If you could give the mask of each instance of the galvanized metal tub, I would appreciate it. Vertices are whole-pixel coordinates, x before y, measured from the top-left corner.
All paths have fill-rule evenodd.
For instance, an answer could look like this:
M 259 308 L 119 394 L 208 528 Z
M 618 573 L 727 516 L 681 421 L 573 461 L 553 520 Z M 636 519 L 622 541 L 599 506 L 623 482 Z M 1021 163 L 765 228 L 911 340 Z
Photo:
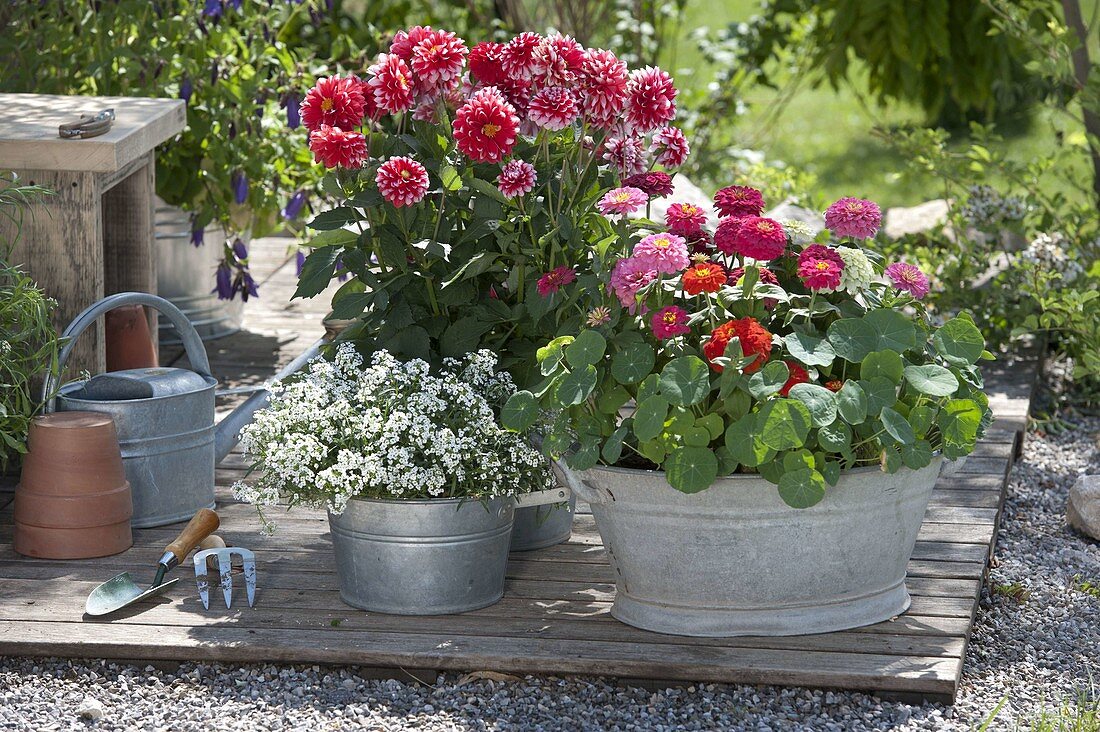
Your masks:
M 502 597 L 515 505 L 512 498 L 498 498 L 483 503 L 473 499 L 442 499 L 407 501 L 352 499 L 341 515 L 329 514 L 341 598 L 349 605 L 369 611 L 405 615 L 427 615 L 460 613 L 492 605 Z
M 517 508 L 515 512 L 515 523 L 511 539 L 511 551 L 530 551 L 553 546 L 568 540 L 571 535 L 575 510 L 576 499 L 572 495 L 567 503 L 522 507 Z
M 579 474 L 565 469 L 570 489 L 590 503 L 616 578 L 616 596 L 611 612 L 620 621 L 647 630 L 678 635 L 713 637 L 748 635 L 778 636 L 829 632 L 882 622 L 905 611 L 911 603 L 904 583 L 907 566 L 942 462 L 938 459 L 929 467 L 887 475 L 872 467 L 847 471 L 819 504 L 807 509 L 792 509 L 780 500 L 775 486 L 755 474 L 724 477 L 702 492 L 687 495 L 669 487 L 662 472 L 597 467 Z

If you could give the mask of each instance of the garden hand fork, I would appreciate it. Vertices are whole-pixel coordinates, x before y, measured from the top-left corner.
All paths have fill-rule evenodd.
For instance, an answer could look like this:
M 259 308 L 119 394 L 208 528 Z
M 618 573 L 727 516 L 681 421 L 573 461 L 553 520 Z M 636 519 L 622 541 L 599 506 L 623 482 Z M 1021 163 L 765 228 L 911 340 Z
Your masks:
M 199 593 L 205 609 L 209 609 L 209 593 L 210 585 L 207 569 L 207 558 L 216 556 L 219 575 L 219 582 L 227 608 L 231 608 L 233 587 L 232 576 L 232 560 L 235 555 L 240 558 L 245 581 L 248 603 L 251 608 L 254 603 L 256 587 L 256 568 L 254 552 L 238 547 L 218 547 L 200 551 L 194 555 L 195 572 Z

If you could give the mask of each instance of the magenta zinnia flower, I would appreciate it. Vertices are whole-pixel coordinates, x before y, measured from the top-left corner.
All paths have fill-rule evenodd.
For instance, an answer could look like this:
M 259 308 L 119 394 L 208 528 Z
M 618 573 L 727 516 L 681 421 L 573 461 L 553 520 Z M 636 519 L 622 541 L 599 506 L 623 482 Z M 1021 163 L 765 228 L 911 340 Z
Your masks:
M 671 232 L 678 235 L 689 236 L 698 231 L 706 221 L 706 211 L 700 207 L 689 203 L 674 203 L 668 207 L 665 217 L 666 224 Z
M 839 254 L 827 246 L 820 244 L 811 244 L 799 255 L 797 274 L 811 291 L 835 291 L 839 286 L 844 267 L 844 263 Z
M 574 270 L 566 266 L 560 266 L 542 275 L 537 283 L 537 291 L 541 296 L 546 297 L 555 293 L 562 287 L 575 281 L 577 277 Z
M 785 231 L 780 223 L 768 218 L 756 216 L 747 216 L 739 218 L 726 217 L 720 222 L 715 234 L 715 243 L 718 249 L 728 255 L 736 254 L 762 261 L 767 261 L 781 256 L 785 250 L 787 241 Z
M 671 76 L 666 72 L 656 67 L 647 66 L 631 73 L 626 89 L 627 98 L 625 119 L 635 132 L 646 133 L 658 128 L 673 120 L 676 114 L 675 99 L 677 92 Z
M 675 306 L 668 306 L 654 313 L 650 321 L 652 330 L 656 338 L 664 340 L 689 333 L 690 329 L 688 325 L 688 314 L 682 308 Z
M 764 201 L 760 190 L 747 186 L 733 185 L 721 189 L 716 192 L 714 198 L 715 206 L 721 217 L 728 217 L 760 216 L 764 209 Z
M 535 187 L 537 180 L 536 170 L 533 165 L 523 160 L 513 159 L 504 165 L 497 179 L 498 188 L 505 197 L 514 198 L 525 195 Z
M 426 169 L 419 162 L 407 157 L 400 156 L 391 158 L 380 165 L 376 175 L 376 183 L 383 198 L 398 208 L 415 204 L 423 199 L 429 187 L 429 179 Z
M 638 242 L 633 249 L 632 256 L 659 272 L 667 274 L 676 274 L 687 268 L 690 264 L 690 258 L 686 243 L 682 237 L 668 233 L 659 233 L 647 236 Z
M 676 127 L 665 127 L 653 134 L 652 146 L 656 162 L 667 168 L 675 168 L 682 165 L 690 152 L 690 146 L 682 130 Z
M 672 194 L 675 189 L 670 174 L 660 171 L 651 171 L 643 173 L 632 175 L 622 180 L 622 185 L 638 188 L 651 197 L 664 197 Z
M 825 213 L 825 221 L 828 228 L 839 237 L 869 238 L 874 236 L 882 222 L 882 215 L 879 206 L 872 201 L 850 197 L 840 199 L 829 206 Z
M 618 260 L 613 268 L 610 280 L 610 286 L 618 298 L 623 307 L 629 308 L 630 312 L 634 313 L 637 305 L 636 296 L 638 292 L 655 281 L 658 275 L 657 271 L 646 262 L 633 257 L 626 257 Z
M 605 215 L 628 215 L 637 211 L 644 207 L 648 200 L 647 196 L 641 189 L 625 186 L 608 191 L 597 204 L 599 211 Z
M 930 291 L 930 284 L 926 275 L 917 267 L 908 263 L 898 262 L 888 266 L 884 272 L 897 289 L 908 292 L 916 299 L 922 299 Z
M 476 162 L 498 162 L 510 153 L 515 144 L 518 131 L 519 120 L 513 107 L 504 98 L 496 87 L 487 87 L 477 92 L 456 112 L 453 127 L 453 132 L 457 147 L 464 154 Z
M 580 111 L 577 101 L 567 89 L 560 87 L 547 87 L 540 90 L 530 101 L 527 108 L 527 114 L 531 121 L 540 127 L 553 131 L 559 131 L 571 124 L 577 117 Z

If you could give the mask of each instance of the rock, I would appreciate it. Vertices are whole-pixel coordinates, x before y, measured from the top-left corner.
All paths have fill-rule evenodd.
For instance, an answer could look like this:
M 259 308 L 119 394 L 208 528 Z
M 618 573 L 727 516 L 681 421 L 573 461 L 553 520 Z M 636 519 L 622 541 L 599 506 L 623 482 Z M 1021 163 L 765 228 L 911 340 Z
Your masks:
M 1100 475 L 1081 475 L 1071 489 L 1067 503 L 1067 521 L 1071 527 L 1095 539 L 1100 540 Z
M 896 239 L 906 235 L 926 232 L 946 223 L 949 209 L 948 201 L 944 199 L 936 199 L 911 207 L 904 208 L 900 207 L 888 209 L 885 214 L 884 232 L 889 238 Z
M 104 715 L 104 709 L 101 703 L 93 697 L 86 696 L 77 709 L 77 713 L 80 717 L 91 720 L 100 720 Z
M 717 225 L 718 219 L 711 198 L 683 174 L 678 174 L 673 177 L 674 192 L 666 197 L 654 199 L 651 206 L 651 219 L 663 223 L 668 207 L 674 203 L 688 203 L 696 205 L 708 212 L 707 225 L 712 228 Z M 640 215 L 644 217 L 644 210 Z
M 768 217 L 781 222 L 794 220 L 805 223 L 813 237 L 825 229 L 825 221 L 822 213 L 795 204 L 793 199 L 789 198 L 765 213 Z

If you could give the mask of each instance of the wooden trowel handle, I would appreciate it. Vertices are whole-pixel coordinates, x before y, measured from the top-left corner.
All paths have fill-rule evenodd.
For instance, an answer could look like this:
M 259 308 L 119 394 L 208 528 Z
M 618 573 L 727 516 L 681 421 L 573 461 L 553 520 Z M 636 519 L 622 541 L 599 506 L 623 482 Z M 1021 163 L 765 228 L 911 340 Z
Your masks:
M 183 563 L 189 553 L 220 526 L 220 519 L 214 511 L 203 507 L 194 516 L 175 539 L 165 547 L 165 553 L 171 552 L 175 557 L 178 563 Z

